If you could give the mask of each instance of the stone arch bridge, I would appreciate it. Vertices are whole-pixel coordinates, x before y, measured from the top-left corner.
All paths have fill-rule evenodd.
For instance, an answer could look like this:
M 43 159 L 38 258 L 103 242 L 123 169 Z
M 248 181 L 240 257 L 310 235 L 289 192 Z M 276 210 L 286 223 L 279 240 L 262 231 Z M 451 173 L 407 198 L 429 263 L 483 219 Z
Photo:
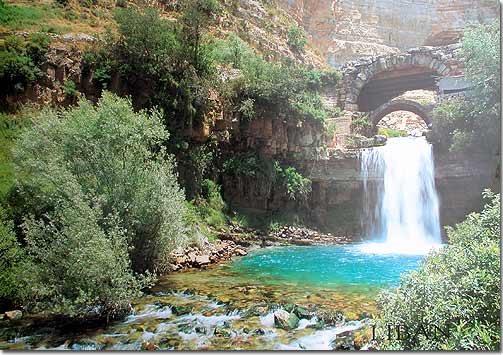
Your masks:
M 431 128 L 431 115 L 434 105 L 408 100 L 402 100 L 399 96 L 408 91 L 415 90 L 434 90 L 437 95 L 437 100 L 442 97 L 459 94 L 466 90 L 469 86 L 463 76 L 463 62 L 459 60 L 460 44 L 453 44 L 447 46 L 414 48 L 402 53 L 385 55 L 347 62 L 341 69 L 343 74 L 341 86 L 338 95 L 338 104 L 347 111 L 354 112 L 365 112 L 370 114 L 371 121 L 374 126 L 385 116 L 391 112 L 404 110 L 412 112 L 423 118 L 427 126 Z

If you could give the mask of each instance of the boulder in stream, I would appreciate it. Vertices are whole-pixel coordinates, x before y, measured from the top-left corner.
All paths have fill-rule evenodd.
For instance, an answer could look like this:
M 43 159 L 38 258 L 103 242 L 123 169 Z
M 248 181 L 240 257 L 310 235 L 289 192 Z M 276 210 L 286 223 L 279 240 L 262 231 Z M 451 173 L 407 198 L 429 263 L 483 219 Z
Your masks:
M 281 328 L 287 330 L 295 329 L 299 323 L 299 319 L 294 313 L 290 313 L 286 311 L 281 309 L 274 312 L 274 322 L 276 327 Z
M 214 334 L 215 336 L 224 337 L 230 337 L 231 333 L 232 332 L 228 329 L 223 327 L 217 326 L 215 329 Z

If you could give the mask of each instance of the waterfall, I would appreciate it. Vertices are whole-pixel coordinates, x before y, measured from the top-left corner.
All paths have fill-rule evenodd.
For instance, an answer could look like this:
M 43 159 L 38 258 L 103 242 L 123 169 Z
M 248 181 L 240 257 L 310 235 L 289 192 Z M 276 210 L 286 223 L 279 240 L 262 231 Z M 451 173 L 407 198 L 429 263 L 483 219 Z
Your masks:
M 366 252 L 378 252 L 416 254 L 424 254 L 433 248 L 437 248 L 441 243 L 441 238 L 439 218 L 439 204 L 435 188 L 433 155 L 430 144 L 423 138 L 390 138 L 385 146 L 367 149 L 362 152 L 361 159 L 361 171 L 364 188 L 363 212 L 361 221 L 364 238 L 371 241 L 361 246 Z

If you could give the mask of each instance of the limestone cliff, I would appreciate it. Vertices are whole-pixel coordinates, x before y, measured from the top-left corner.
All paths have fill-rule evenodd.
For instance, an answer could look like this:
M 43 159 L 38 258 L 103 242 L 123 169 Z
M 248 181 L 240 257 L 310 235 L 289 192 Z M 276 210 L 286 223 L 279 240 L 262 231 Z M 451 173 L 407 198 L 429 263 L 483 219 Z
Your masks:
M 391 53 L 406 49 L 423 45 L 444 45 L 456 42 L 463 29 L 474 23 L 486 23 L 497 19 L 499 15 L 499 2 L 491 0 L 478 1 L 466 0 L 304 0 L 278 0 L 282 6 L 290 12 L 312 37 L 315 46 L 319 48 L 328 62 L 334 66 L 338 66 L 349 60 L 359 57 Z

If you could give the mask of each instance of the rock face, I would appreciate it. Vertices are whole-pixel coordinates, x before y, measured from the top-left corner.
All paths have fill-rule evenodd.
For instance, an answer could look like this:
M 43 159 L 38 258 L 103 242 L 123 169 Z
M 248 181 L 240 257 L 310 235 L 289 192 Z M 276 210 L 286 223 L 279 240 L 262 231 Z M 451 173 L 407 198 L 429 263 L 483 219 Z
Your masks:
M 473 23 L 487 23 L 497 18 L 499 13 L 499 3 L 495 1 L 452 0 L 448 1 L 426 0 L 279 0 L 283 7 L 289 10 L 311 35 L 317 48 L 321 50 L 329 63 L 334 66 L 338 66 L 347 61 L 359 57 L 393 53 L 406 49 L 423 45 L 444 45 L 453 43 L 458 39 L 462 29 Z

